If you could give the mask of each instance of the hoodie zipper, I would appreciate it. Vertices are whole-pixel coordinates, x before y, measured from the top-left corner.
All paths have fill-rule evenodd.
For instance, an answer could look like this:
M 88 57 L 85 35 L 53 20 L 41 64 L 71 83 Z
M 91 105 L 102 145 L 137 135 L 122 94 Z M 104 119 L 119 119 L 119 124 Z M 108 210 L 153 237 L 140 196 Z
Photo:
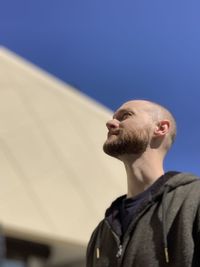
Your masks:
M 123 248 L 121 244 L 118 246 L 118 250 L 116 256 L 118 258 L 120 258 L 122 255 Z
M 116 254 L 116 258 L 120 258 L 122 256 L 123 248 L 121 241 L 118 235 L 111 229 L 111 231 L 117 243 L 118 249 Z
M 112 229 L 109 223 L 109 222 L 106 221 L 106 223 L 110 229 L 117 243 L 118 249 L 116 254 L 116 258 L 118 259 L 121 258 L 123 252 L 123 248 L 122 243 L 119 237 Z
M 113 235 L 117 243 L 118 249 L 116 254 L 116 258 L 119 260 L 122 256 L 124 251 L 124 249 L 128 243 L 129 239 L 130 232 L 134 229 L 133 224 L 134 226 L 138 223 L 137 222 L 139 219 L 152 204 L 152 201 L 149 202 L 149 203 L 143 210 L 134 222 L 134 225 L 133 223 L 129 225 L 128 229 L 123 238 L 123 243 L 122 241 L 117 234 L 113 231 L 111 226 L 107 220 L 105 220 L 106 223 Z M 121 264 L 121 260 L 119 263 L 119 267 Z

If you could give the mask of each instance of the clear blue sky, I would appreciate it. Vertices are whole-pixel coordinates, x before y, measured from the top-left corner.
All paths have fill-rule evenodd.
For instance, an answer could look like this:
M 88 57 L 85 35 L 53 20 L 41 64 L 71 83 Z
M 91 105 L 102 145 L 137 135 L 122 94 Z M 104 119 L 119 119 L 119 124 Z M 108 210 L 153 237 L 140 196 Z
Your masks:
M 193 172 L 200 175 L 200 40 L 200 2 L 191 0 L 186 1 L 182 0 L 129 0 L 125 1 L 113 0 L 14 0 L 0 0 L 0 43 L 20 55 L 80 90 L 104 105 L 114 110 L 123 102 L 129 99 L 140 98 L 152 100 L 168 107 L 176 117 L 178 124 L 178 134 L 176 142 L 166 161 L 166 170 L 173 169 Z

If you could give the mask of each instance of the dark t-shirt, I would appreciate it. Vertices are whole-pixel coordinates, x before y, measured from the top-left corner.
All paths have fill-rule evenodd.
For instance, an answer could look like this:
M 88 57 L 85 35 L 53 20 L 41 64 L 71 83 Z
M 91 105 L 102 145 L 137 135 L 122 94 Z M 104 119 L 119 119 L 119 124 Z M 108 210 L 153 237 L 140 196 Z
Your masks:
M 151 186 L 146 190 L 143 192 L 132 198 L 126 198 L 122 199 L 121 204 L 120 206 L 119 204 L 119 222 L 120 220 L 122 234 L 124 234 L 126 231 L 131 220 L 134 216 L 138 208 L 148 197 L 148 200 L 151 196 Z

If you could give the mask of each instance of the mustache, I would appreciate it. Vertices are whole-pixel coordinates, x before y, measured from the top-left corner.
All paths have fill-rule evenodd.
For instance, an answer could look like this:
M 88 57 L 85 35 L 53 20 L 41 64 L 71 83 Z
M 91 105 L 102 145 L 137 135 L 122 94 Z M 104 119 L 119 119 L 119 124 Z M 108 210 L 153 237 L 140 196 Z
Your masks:
M 120 130 L 109 130 L 107 134 L 108 137 L 112 135 L 118 135 L 120 132 Z

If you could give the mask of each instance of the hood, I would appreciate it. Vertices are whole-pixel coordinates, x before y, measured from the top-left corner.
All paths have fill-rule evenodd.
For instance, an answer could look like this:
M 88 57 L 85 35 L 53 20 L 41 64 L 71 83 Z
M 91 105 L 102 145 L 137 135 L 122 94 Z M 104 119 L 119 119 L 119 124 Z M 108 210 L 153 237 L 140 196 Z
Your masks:
M 182 186 L 195 182 L 199 180 L 199 178 L 193 174 L 189 173 L 178 172 L 174 171 L 169 171 L 162 176 L 151 186 L 152 188 L 151 192 L 152 198 L 152 200 L 154 200 L 159 197 L 162 196 L 168 187 L 167 192 L 171 191 L 176 188 Z
M 176 188 L 180 186 L 188 184 L 196 181 L 200 178 L 190 173 L 182 173 L 178 172 L 172 177 L 171 178 L 173 179 L 169 179 L 166 183 L 166 185 L 170 186 L 172 188 Z

